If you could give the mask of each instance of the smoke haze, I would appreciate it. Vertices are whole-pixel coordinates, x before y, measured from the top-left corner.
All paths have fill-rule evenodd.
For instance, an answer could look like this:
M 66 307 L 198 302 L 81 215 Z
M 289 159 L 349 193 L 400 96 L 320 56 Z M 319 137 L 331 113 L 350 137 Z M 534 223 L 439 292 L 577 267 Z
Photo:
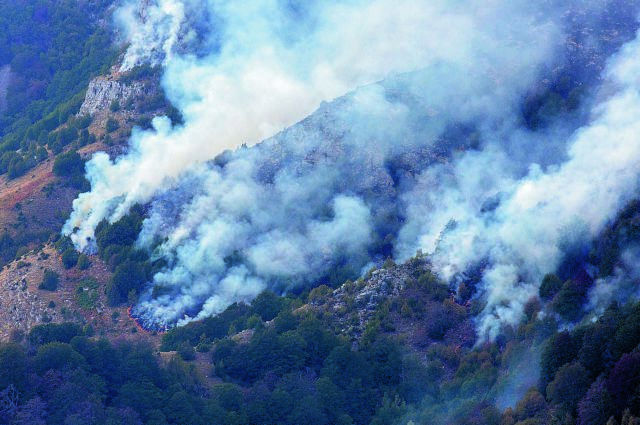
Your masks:
M 441 176 L 439 166 L 426 171 L 416 190 L 407 195 L 418 224 L 414 225 L 411 211 L 409 223 L 402 232 L 410 237 L 420 234 L 418 243 L 425 251 L 434 253 L 433 259 L 437 269 L 448 278 L 487 257 L 492 262 L 484 272 L 483 283 L 487 293 L 487 306 L 479 324 L 481 331 L 495 337 L 501 323 L 516 323 L 520 320 L 525 302 L 537 293 L 539 284 L 544 274 L 556 270 L 563 255 L 562 245 L 573 239 L 587 242 L 599 233 L 616 212 L 632 199 L 637 192 L 640 152 L 638 117 L 640 113 L 638 74 L 640 43 L 635 41 L 626 46 L 610 65 L 607 72 L 608 81 L 617 89 L 617 94 L 592 108 L 592 123 L 576 130 L 567 142 L 567 160 L 561 164 L 543 169 L 537 164 L 532 164 L 527 174 L 516 181 L 493 170 L 509 170 L 509 159 L 497 152 L 484 151 L 463 156 L 452 170 L 447 170 L 451 183 L 442 190 L 425 189 L 423 185 L 438 185 L 447 180 L 447 176 Z M 482 201 L 499 194 L 499 203 L 494 210 L 482 212 Z M 427 203 L 415 203 L 421 194 L 428 193 Z M 423 233 L 413 231 L 418 226 L 422 226 Z M 453 220 L 455 225 L 444 228 Z
M 503 324 L 519 322 L 524 302 L 535 295 L 542 275 L 557 268 L 566 247 L 594 236 L 636 191 L 640 146 L 637 139 L 638 42 L 631 42 L 604 68 L 607 57 L 632 36 L 636 21 L 610 19 L 614 13 L 634 17 L 636 5 L 603 5 L 599 2 L 532 5 L 522 1 L 396 1 L 294 2 L 258 0 L 245 3 L 160 0 L 126 5 L 116 14 L 129 45 L 122 67 L 126 70 L 146 60 L 164 65 L 163 88 L 185 117 L 185 125 L 173 128 L 167 118 L 155 118 L 153 131 L 133 131 L 129 153 L 111 162 L 105 154 L 96 154 L 86 167 L 92 190 L 79 196 L 64 230 L 81 249 L 91 249 L 95 227 L 103 219 L 115 222 L 136 202 L 152 205 L 137 244 L 168 260 L 168 268 L 155 276 L 135 310 L 147 324 L 160 325 L 179 323 L 220 312 L 232 302 L 250 299 L 266 288 L 283 291 L 324 281 L 336 269 L 355 276 L 369 263 L 393 252 L 398 259 L 407 259 L 419 249 L 432 255 L 433 265 L 443 277 L 452 281 L 479 263 L 485 264 L 480 286 L 487 303 L 478 323 L 481 334 L 492 338 Z M 570 76 L 567 93 L 584 83 L 603 87 L 583 95 L 583 108 L 559 115 L 537 130 L 522 123 L 523 98 L 543 92 L 564 76 Z M 250 149 L 237 147 L 266 140 Z

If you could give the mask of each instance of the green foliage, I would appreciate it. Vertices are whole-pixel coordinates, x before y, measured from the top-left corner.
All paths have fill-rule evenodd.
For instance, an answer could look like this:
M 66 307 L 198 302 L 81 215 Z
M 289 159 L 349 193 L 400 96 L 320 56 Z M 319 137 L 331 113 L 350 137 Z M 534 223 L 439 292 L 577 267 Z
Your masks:
M 620 420 L 627 423 L 640 414 L 640 404 L 637 403 L 640 386 L 640 355 L 637 351 L 637 347 L 640 342 L 640 303 L 626 305 L 621 307 L 614 303 L 603 313 L 597 321 L 576 326 L 572 330 L 555 333 L 548 340 L 541 359 L 541 373 L 539 389 L 546 391 L 548 405 L 546 410 L 553 417 L 536 419 L 543 423 L 571 423 L 586 424 L 615 423 Z M 531 415 L 520 415 L 513 419 L 522 421 L 535 418 Z
M 105 125 L 105 129 L 107 133 L 111 133 L 117 130 L 120 126 L 119 122 L 113 118 L 109 117 L 111 118 L 108 118 Z
M 613 338 L 613 354 L 618 356 L 631 351 L 640 343 L 640 304 L 634 304 L 636 305 L 626 307 L 620 312 L 622 316 L 619 321 L 618 325 Z
M 81 135 L 84 134 L 90 134 L 86 130 L 90 125 L 93 119 L 93 117 L 89 115 L 85 115 L 78 117 L 74 117 L 70 122 L 76 129 L 81 130 Z
M 57 154 L 61 153 L 64 148 L 72 142 L 77 139 L 78 135 L 77 129 L 73 127 L 65 127 L 53 133 L 53 138 L 50 135 L 49 146 L 54 153 Z
M 91 262 L 86 254 L 80 254 L 79 259 L 78 257 L 77 265 L 80 270 L 86 270 L 91 267 Z
M 579 352 L 578 358 L 581 364 L 590 372 L 590 376 L 593 378 L 605 368 L 607 364 L 611 362 L 612 357 L 612 353 L 602 349 L 611 345 L 616 329 L 614 324 L 617 320 L 617 314 L 612 314 L 611 309 L 602 316 L 600 321 L 586 327 L 582 341 L 582 345 Z
M 15 257 L 17 248 L 14 239 L 5 231 L 0 234 L 0 258 L 3 263 L 11 260 Z
M 54 162 L 53 169 L 54 176 L 62 177 L 74 177 L 84 173 L 84 167 L 85 163 L 77 152 L 73 150 L 57 156 Z
M 552 304 L 553 310 L 561 316 L 564 320 L 571 321 L 577 320 L 582 314 L 582 306 L 586 297 L 586 290 L 572 280 L 567 280 L 562 286 L 560 290 L 553 299 Z
M 98 298 L 98 291 L 99 285 L 97 281 L 93 278 L 89 277 L 84 277 L 79 283 L 76 289 L 76 301 L 81 308 L 86 309 L 90 309 L 95 308 L 95 304 Z
M 107 284 L 106 291 L 109 304 L 115 306 L 128 302 L 135 303 L 137 297 L 142 291 L 145 283 L 149 281 L 153 274 L 158 270 L 153 267 L 161 267 L 162 263 L 151 264 L 147 252 L 134 249 L 133 245 L 142 227 L 144 213 L 141 206 L 134 206 L 129 213 L 116 222 L 111 224 L 103 220 L 96 228 L 95 234 L 100 256 L 105 259 L 114 272 L 111 279 Z
M 105 259 L 105 254 L 110 246 L 116 246 L 120 249 L 126 246 L 131 246 L 135 241 L 142 227 L 143 213 L 141 206 L 134 206 L 129 213 L 116 222 L 111 224 L 104 221 L 98 225 L 95 232 L 96 240 L 101 255 Z
M 137 262 L 131 261 L 127 261 L 116 267 L 115 272 L 107 286 L 107 297 L 110 305 L 115 306 L 120 305 L 127 302 L 130 291 L 134 290 L 139 294 L 144 284 L 149 280 L 144 266 Z
M 193 346 L 191 346 L 187 341 L 183 341 L 178 347 L 178 348 L 177 352 L 182 359 L 186 361 L 190 361 L 195 360 L 196 356 L 195 350 Z
M 134 81 L 142 79 L 155 78 L 159 78 L 161 70 L 159 66 L 155 66 L 145 63 L 134 67 L 125 74 L 121 79 L 122 83 L 128 84 Z
M 260 294 L 252 301 L 251 306 L 252 310 L 264 321 L 269 321 L 274 319 L 281 311 L 284 305 L 284 299 L 276 295 L 270 291 L 265 291 Z
M 0 114 L 0 154 L 15 151 L 22 146 L 22 152 L 10 163 L 0 164 L 0 173 L 8 172 L 10 179 L 21 175 L 46 157 L 46 153 L 36 148 L 48 143 L 54 152 L 60 152 L 63 147 L 75 139 L 76 128 L 87 128 L 86 120 L 72 128 L 62 129 L 49 137 L 45 136 L 64 123 L 76 113 L 84 97 L 84 91 L 90 78 L 106 70 L 115 58 L 109 35 L 104 27 L 92 22 L 106 11 L 102 1 L 80 3 L 67 0 L 57 2 L 29 0 L 24 2 L 12 2 L 1 0 L 0 5 L 0 24 L 4 31 L 0 39 L 0 64 L 10 64 L 13 76 L 7 95 L 7 109 Z M 33 149 L 24 150 L 30 142 L 35 142 Z
M 445 336 L 446 332 L 453 328 L 462 322 L 466 315 L 465 309 L 449 300 L 447 300 L 442 303 L 432 303 L 427 310 L 426 315 L 426 329 L 428 337 L 434 340 L 442 340 Z
M 586 425 L 594 425 L 608 423 L 608 419 L 614 414 L 614 406 L 613 401 L 606 388 L 604 379 L 598 379 L 593 383 L 584 397 L 579 404 L 579 413 L 580 423 Z
M 320 305 L 324 304 L 329 297 L 333 290 L 326 285 L 321 285 L 312 289 L 309 294 L 308 299 L 308 303 L 316 305 Z
M 8 179 L 14 179 L 23 175 L 35 165 L 33 161 L 16 155 L 8 165 L 6 170 Z
M 32 263 L 21 260 L 17 262 L 16 268 L 19 269 L 31 266 L 31 264 Z
M 161 348 L 166 351 L 177 350 L 178 345 L 183 341 L 188 341 L 190 345 L 195 346 L 203 339 L 207 341 L 214 341 L 226 337 L 229 333 L 229 329 L 232 327 L 239 331 L 245 329 L 248 318 L 253 315 L 251 308 L 245 304 L 234 303 L 223 312 L 216 316 L 207 318 L 201 321 L 192 322 L 184 326 L 171 329 L 170 331 L 163 335 Z
M 67 248 L 62 254 L 61 259 L 65 269 L 69 269 L 75 267 L 78 261 L 80 254 L 73 248 Z
M 383 303 L 377 311 L 367 339 L 355 344 L 330 330 L 339 328 L 332 317 L 309 310 L 296 309 L 298 304 L 290 299 L 265 293 L 257 303 L 233 305 L 219 315 L 172 330 L 163 336 L 162 348 L 177 350 L 182 359 L 194 358 L 194 346 L 206 346 L 214 342 L 211 357 L 213 370 L 226 382 L 206 391 L 193 372 L 193 366 L 177 358 L 161 370 L 151 350 L 126 343 L 114 346 L 107 342 L 87 338 L 77 329 L 61 337 L 41 338 L 40 346 L 54 344 L 45 358 L 38 349 L 37 354 L 25 362 L 27 370 L 21 376 L 28 376 L 30 367 L 40 375 L 31 379 L 52 380 L 57 372 L 67 376 L 74 385 L 94 385 L 103 406 L 133 409 L 144 423 L 236 423 L 293 424 L 313 422 L 320 423 L 381 424 L 409 418 L 415 423 L 514 424 L 564 423 L 569 418 L 580 424 L 601 423 L 613 413 L 620 420 L 626 407 L 631 406 L 629 417 L 635 414 L 632 388 L 640 386 L 640 368 L 637 354 L 625 356 L 618 350 L 635 349 L 637 306 L 611 307 L 595 322 L 553 335 L 545 346 L 541 361 L 542 377 L 539 390 L 530 390 L 516 406 L 501 417 L 493 404 L 501 378 L 516 352 L 530 349 L 530 341 L 516 331 L 495 343 L 459 346 L 460 327 L 450 328 L 442 339 L 430 342 L 419 355 L 411 353 L 394 337 L 385 333 L 382 320 L 398 320 L 400 307 L 390 308 L 394 302 Z M 407 291 L 430 300 L 424 311 L 412 304 L 413 316 L 427 317 L 438 296 L 417 280 L 407 284 Z M 46 402 L 54 417 L 66 418 L 76 413 L 63 402 L 60 394 L 47 393 Z M 470 320 L 463 308 L 446 296 L 440 314 L 455 316 L 459 326 Z M 131 251 L 119 266 L 145 263 L 133 261 Z M 71 391 L 76 403 L 87 395 Z M 239 331 L 251 329 L 239 335 L 227 336 L 231 330 Z M 267 325 L 261 319 L 275 314 Z M 97 286 L 96 282 L 88 282 L 82 287 Z
M 90 134 L 88 130 L 86 129 L 82 129 L 84 130 L 80 131 L 80 135 L 78 141 L 78 146 L 81 147 L 85 146 L 89 144 L 97 142 L 96 141 L 96 137 L 94 134 Z
M 258 314 L 253 314 L 252 316 L 247 319 L 247 328 L 250 329 L 261 329 L 264 325 L 264 323 Z
M 557 293 L 562 287 L 563 283 L 561 279 L 557 275 L 553 274 L 546 274 L 543 279 L 539 289 L 539 294 L 541 299 L 547 300 L 551 300 Z
M 5 388 L 13 384 L 19 391 L 24 391 L 26 384 L 28 361 L 26 353 L 23 347 L 17 344 L 9 343 L 11 344 L 0 344 L 0 365 L 3 365 L 0 369 L 0 388 Z
M 52 270 L 46 269 L 44 272 L 43 281 L 39 284 L 38 288 L 43 290 L 54 291 L 57 289 L 59 282 L 59 274 Z
M 43 375 L 47 371 L 51 369 L 62 370 L 70 370 L 84 365 L 85 359 L 68 344 L 59 342 L 52 342 L 39 346 L 34 360 L 34 366 L 35 370 L 39 375 Z
M 54 247 L 55 247 L 57 251 L 61 253 L 70 248 L 74 248 L 73 242 L 69 236 L 63 236 L 57 235 L 57 239 L 55 239 Z
M 556 372 L 554 380 L 550 382 L 547 388 L 547 398 L 555 405 L 567 412 L 574 414 L 578 404 L 589 388 L 591 382 L 585 368 L 578 362 L 577 363 L 567 364 L 563 366 Z
M 577 341 L 570 333 L 565 331 L 554 335 L 549 340 L 541 358 L 541 387 L 546 389 L 548 383 L 552 381 L 558 369 L 564 365 L 573 361 L 578 354 L 580 348 Z
M 548 408 L 544 397 L 535 388 L 531 388 L 517 404 L 515 410 L 515 419 L 519 421 L 524 421 L 528 419 L 538 419 L 545 423 L 548 416 Z
M 607 277 L 613 273 L 618 261 L 622 247 L 629 244 L 640 240 L 640 226 L 637 220 L 637 215 L 640 211 L 640 200 L 633 200 L 626 205 L 619 213 L 613 225 L 607 228 L 600 237 L 592 255 L 591 261 L 598 266 L 598 273 L 600 277 Z
M 36 346 L 37 346 L 53 342 L 69 343 L 75 337 L 83 334 L 82 328 L 78 325 L 73 323 L 62 323 L 60 324 L 46 324 L 33 327 L 29 333 L 28 338 L 30 344 Z

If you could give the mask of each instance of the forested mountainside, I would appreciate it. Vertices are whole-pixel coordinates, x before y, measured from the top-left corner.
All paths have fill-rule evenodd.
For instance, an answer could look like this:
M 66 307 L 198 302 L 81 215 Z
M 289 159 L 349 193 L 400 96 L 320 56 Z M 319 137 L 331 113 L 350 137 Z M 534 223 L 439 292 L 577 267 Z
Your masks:
M 638 248 L 640 241 L 638 55 L 637 1 L 495 2 L 481 7 L 472 1 L 248 2 L 241 4 L 185 0 L 129 1 L 0 1 L 0 334 L 0 423 L 14 424 L 640 424 L 640 315 Z

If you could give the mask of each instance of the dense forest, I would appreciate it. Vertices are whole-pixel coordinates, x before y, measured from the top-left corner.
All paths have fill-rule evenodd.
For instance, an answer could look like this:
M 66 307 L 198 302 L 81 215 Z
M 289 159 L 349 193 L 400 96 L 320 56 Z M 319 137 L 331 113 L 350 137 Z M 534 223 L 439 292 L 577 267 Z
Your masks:
M 593 322 L 582 322 L 585 286 L 581 272 L 562 270 L 573 275 L 564 282 L 557 274 L 545 276 L 539 299 L 532 299 L 527 308 L 527 320 L 491 342 L 477 341 L 473 331 L 474 312 L 481 306 L 469 299 L 474 288 L 450 289 L 431 272 L 428 258 L 416 258 L 403 266 L 389 262 L 358 281 L 341 284 L 345 302 L 337 312 L 330 304 L 336 293 L 326 286 L 284 297 L 266 291 L 249 304 L 234 304 L 220 315 L 173 329 L 162 335 L 160 351 L 175 353 L 169 361 L 160 361 L 152 346 L 123 340 L 110 342 L 94 332 L 90 323 L 83 327 L 73 323 L 40 325 L 2 347 L 2 364 L 11 365 L 2 374 L 4 416 L 13 423 L 75 423 L 80 420 L 94 423 L 247 424 L 302 424 L 307 423 L 334 424 L 448 423 L 471 424 L 570 424 L 635 423 L 640 415 L 635 393 L 640 386 L 636 348 L 640 342 L 640 303 L 612 304 Z M 132 247 L 145 210 L 139 207 L 117 223 L 101 225 L 98 240 L 103 255 L 114 272 L 107 290 L 110 303 L 135 303 L 136 291 L 154 266 L 147 256 Z M 635 220 L 640 212 L 635 202 L 619 215 L 615 225 L 594 244 L 593 258 L 605 275 L 621 246 L 637 240 Z M 354 332 L 362 308 L 357 294 L 374 276 L 402 272 L 402 290 L 381 300 L 361 330 Z M 218 380 L 213 386 L 202 374 L 203 369 Z M 57 244 L 59 250 L 69 252 L 70 248 L 62 238 Z M 496 400 L 511 400 L 504 411 L 497 407 Z M 540 361 L 539 373 L 527 363 Z M 76 268 L 77 257 L 67 265 Z
M 167 363 L 160 364 L 152 346 L 124 341 L 111 342 L 93 334 L 91 327 L 70 324 L 36 326 L 21 343 L 4 343 L 0 349 L 3 416 L 10 423 L 45 423 L 182 424 L 216 423 L 237 424 L 302 424 L 307 423 L 384 424 L 410 420 L 418 423 L 503 424 L 570 424 L 635 423 L 640 412 L 634 393 L 640 385 L 636 347 L 640 343 L 639 304 L 611 305 L 597 321 L 562 331 L 556 319 L 535 320 L 541 305 L 531 305 L 530 321 L 495 341 L 474 347 L 472 339 L 461 343 L 452 328 L 471 319 L 469 309 L 453 301 L 428 271 L 407 284 L 406 292 L 381 304 L 356 345 L 340 329 L 328 312 L 302 305 L 305 300 L 321 304 L 322 294 L 312 292 L 306 299 L 263 293 L 249 305 L 233 305 L 221 315 L 172 330 L 163 336 L 161 350 L 178 353 Z M 493 402 L 503 394 L 514 390 L 512 379 L 532 380 L 512 369 L 533 350 L 541 349 L 541 373 L 538 381 L 514 407 L 500 412 Z M 406 325 L 408 318 L 429 321 L 419 341 L 410 341 L 395 328 Z M 220 383 L 209 386 L 194 364 L 197 355 L 205 361 L 210 374 L 219 377 Z
M 78 111 L 90 78 L 106 72 L 115 59 L 116 51 L 113 46 L 110 30 L 97 22 L 105 17 L 105 9 L 111 2 L 73 2 L 26 1 L 14 2 L 5 1 L 0 4 L 3 33 L 0 37 L 0 65 L 9 67 L 10 83 L 6 92 L 6 109 L 0 112 L 0 135 L 2 139 L 0 146 L 0 172 L 12 178 L 18 177 L 47 157 L 46 147 L 58 153 L 67 145 L 79 137 L 78 132 L 86 128 L 89 123 L 85 120 L 58 131 L 54 131 Z

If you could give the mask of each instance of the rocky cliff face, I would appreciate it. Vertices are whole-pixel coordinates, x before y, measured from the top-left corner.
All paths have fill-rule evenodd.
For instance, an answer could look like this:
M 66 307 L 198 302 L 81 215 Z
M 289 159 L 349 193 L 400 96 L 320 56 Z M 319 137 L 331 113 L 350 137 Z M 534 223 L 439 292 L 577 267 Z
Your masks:
M 112 76 L 101 76 L 92 80 L 87 89 L 85 99 L 79 111 L 79 116 L 88 115 L 93 116 L 103 111 L 107 111 L 115 100 L 122 105 L 133 99 L 139 98 L 145 96 L 148 90 L 142 82 L 136 81 L 129 84 L 125 84 L 117 80 Z
M 345 332 L 354 339 L 359 339 L 365 329 L 368 322 L 374 318 L 379 306 L 387 299 L 400 296 L 404 290 L 407 281 L 417 279 L 419 275 L 428 269 L 429 265 L 424 259 L 420 258 L 398 266 L 384 267 L 375 270 L 368 274 L 364 279 L 360 279 L 355 282 L 348 282 L 335 289 L 323 307 L 334 316 L 342 327 L 341 331 Z M 318 310 L 319 304 L 317 300 L 312 300 L 311 305 Z M 355 312 L 355 315 L 345 315 L 347 311 Z

